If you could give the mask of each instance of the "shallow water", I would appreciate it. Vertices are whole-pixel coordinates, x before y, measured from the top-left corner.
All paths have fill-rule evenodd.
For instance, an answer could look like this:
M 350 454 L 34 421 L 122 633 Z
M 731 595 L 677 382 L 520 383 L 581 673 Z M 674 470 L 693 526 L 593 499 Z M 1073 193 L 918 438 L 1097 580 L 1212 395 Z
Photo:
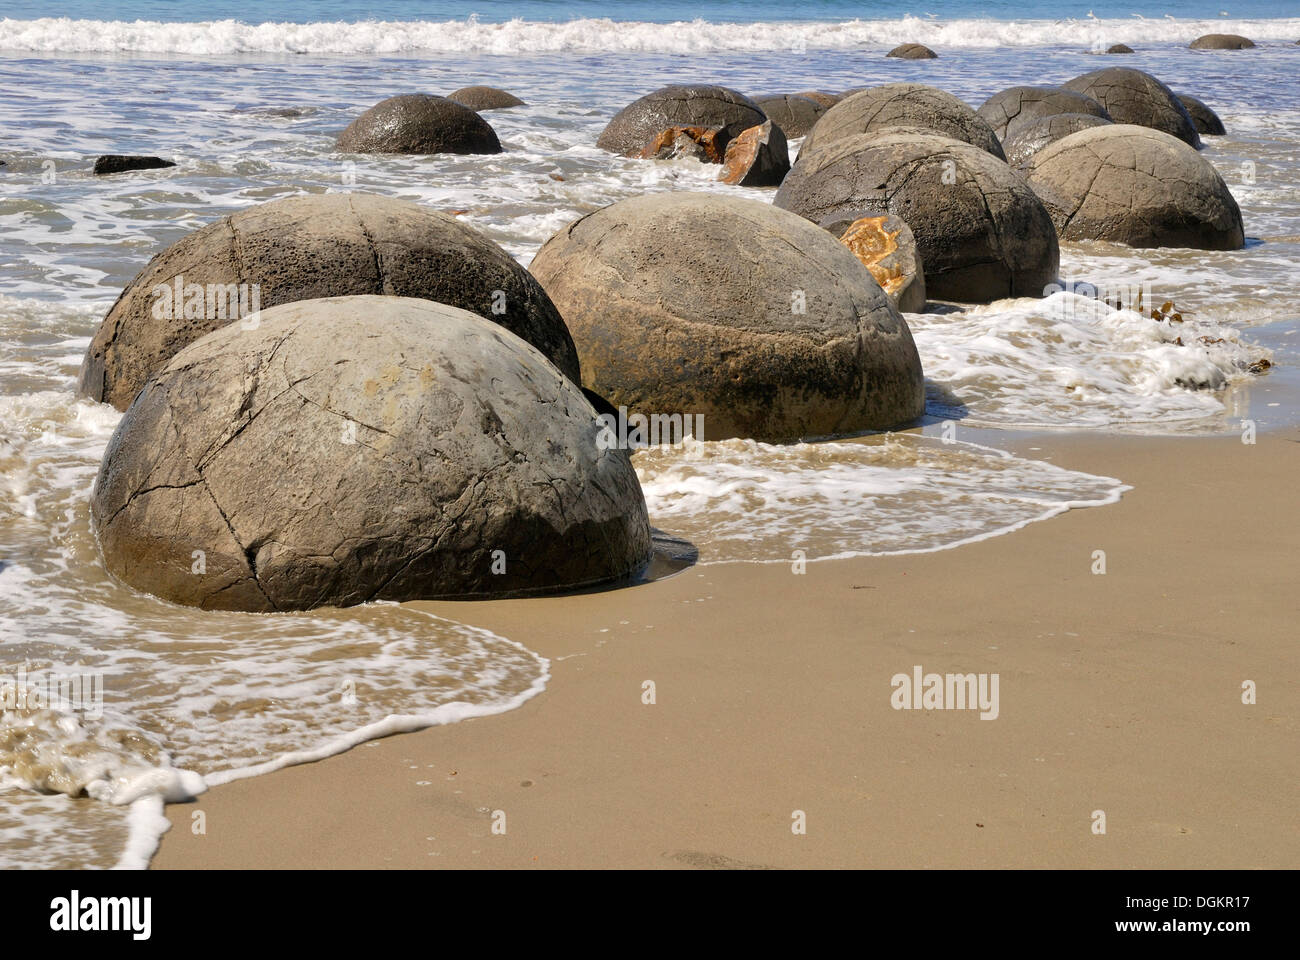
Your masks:
M 1228 23 L 934 21 L 666 26 L 520 22 L 495 29 L 487 20 L 433 28 L 344 23 L 288 27 L 0 23 L 0 221 L 0 676 L 80 669 L 103 676 L 103 716 L 10 711 L 0 732 L 0 765 L 7 777 L 0 813 L 0 865 L 112 865 L 122 859 L 129 832 L 122 800 L 175 793 L 305 751 L 339 750 L 394 715 L 397 730 L 510 707 L 543 688 L 547 662 L 505 637 L 397 605 L 276 617 L 186 611 L 131 591 L 105 577 L 89 528 L 87 494 L 118 413 L 72 396 L 80 355 L 108 305 L 155 251 L 230 210 L 303 191 L 370 190 L 456 211 L 525 263 L 552 232 L 598 206 L 647 191 L 700 189 L 771 199 L 772 191 L 725 187 L 697 162 L 649 163 L 613 158 L 593 148 L 605 120 L 630 100 L 665 82 L 719 81 L 750 93 L 845 88 L 896 79 L 924 79 L 977 104 L 1004 85 L 1058 81 L 1117 61 L 1084 52 L 1097 39 L 1147 42 L 1132 63 L 1205 100 L 1222 115 L 1231 135 L 1207 140 L 1205 155 L 1220 168 L 1243 209 L 1250 246 L 1239 252 L 1138 251 L 1102 244 L 1064 244 L 1062 278 L 1109 288 L 1145 287 L 1148 305 L 1172 299 L 1188 320 L 1177 328 L 1068 294 L 909 317 L 929 382 L 929 433 L 950 419 L 967 425 L 1175 433 L 1231 431 L 1247 416 L 1266 426 L 1294 422 L 1297 307 L 1288 287 L 1300 268 L 1300 95 L 1295 87 L 1300 21 L 1246 25 L 1241 31 L 1277 42 L 1246 54 L 1194 54 L 1174 42 Z M 1081 506 L 1114 501 L 1121 482 L 933 438 L 894 436 L 820 445 L 773 447 L 737 441 L 644 451 L 635 456 L 655 525 L 696 544 L 701 562 L 770 561 L 948 548 Z M 508 151 L 497 157 L 344 157 L 332 153 L 332 136 L 364 108 L 398 91 L 442 91 L 486 81 L 523 95 L 529 107 L 487 114 Z M 102 152 L 155 153 L 178 161 L 177 169 L 92 178 L 92 158 Z M 952 45 L 937 62 L 885 62 L 882 50 L 902 39 Z M 147 859 L 156 808 L 140 800 L 130 866 Z M 1262 377 L 1245 368 L 1266 356 L 1277 365 Z M 121 18 L 157 17 L 143 0 Z M 68 3 L 55 12 L 95 16 Z

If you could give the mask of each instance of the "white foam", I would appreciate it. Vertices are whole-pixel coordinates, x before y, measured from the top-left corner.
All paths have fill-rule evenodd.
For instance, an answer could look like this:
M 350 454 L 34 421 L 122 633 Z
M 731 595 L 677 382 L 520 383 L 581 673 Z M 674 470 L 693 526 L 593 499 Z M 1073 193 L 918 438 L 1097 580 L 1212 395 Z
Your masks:
M 704 21 L 657 23 L 586 18 L 559 22 L 536 22 L 517 19 L 502 23 L 480 22 L 475 16 L 463 21 L 388 21 L 249 24 L 232 20 L 187 22 L 77 20 L 58 18 L 0 21 L 0 49 L 26 52 L 183 54 L 197 57 L 252 53 L 346 55 L 388 55 L 426 53 L 525 54 L 607 51 L 690 54 L 727 51 L 838 49 L 916 42 L 949 47 L 1024 47 L 1060 45 L 1064 36 L 1074 37 L 1079 46 L 1112 42 L 1186 42 L 1208 32 L 1237 32 L 1261 41 L 1293 41 L 1300 32 L 1300 19 L 1070 19 L 1046 20 L 936 19 L 907 16 L 899 19 L 832 22 L 735 23 Z

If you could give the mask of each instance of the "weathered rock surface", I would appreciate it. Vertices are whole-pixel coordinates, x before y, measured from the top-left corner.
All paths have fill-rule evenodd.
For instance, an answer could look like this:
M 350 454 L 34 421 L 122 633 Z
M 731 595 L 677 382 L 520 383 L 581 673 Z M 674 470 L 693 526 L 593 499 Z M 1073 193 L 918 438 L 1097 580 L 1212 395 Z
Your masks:
M 1101 104 L 1116 124 L 1133 124 L 1149 127 L 1175 136 L 1194 147 L 1201 146 L 1194 124 L 1182 104 L 1169 88 L 1152 75 L 1130 68 L 1114 67 L 1091 72 L 1072 79 L 1063 85 L 1067 89 L 1086 94 Z
M 924 411 L 924 378 L 909 328 L 882 289 L 849 249 L 824 230 L 766 203 L 719 194 L 665 193 L 624 200 L 578 220 L 549 239 L 530 267 L 569 321 L 582 359 L 585 385 L 613 403 L 647 415 L 701 414 L 704 440 L 739 436 L 771 441 L 832 435 L 893 426 L 913 420 Z
M 579 379 L 577 353 L 562 319 L 536 281 L 504 250 L 453 218 L 411 202 L 359 193 L 291 197 L 248 208 L 191 233 L 153 258 L 116 301 L 89 346 L 80 374 L 81 393 L 125 410 L 149 376 L 179 350 L 212 331 L 236 321 L 248 325 L 247 312 L 294 301 L 333 296 L 372 294 L 418 297 L 447 303 L 485 316 L 534 344 L 576 383 Z M 173 293 L 179 278 L 183 296 Z
M 764 123 L 767 117 L 756 103 L 740 93 L 723 87 L 707 85 L 671 85 L 655 91 L 633 102 L 618 113 L 603 130 L 597 142 L 598 147 L 628 157 L 639 156 L 649 143 L 667 128 L 679 126 L 722 128 L 724 145 L 747 129 Z
M 744 131 L 727 145 L 719 180 L 730 184 L 753 187 L 778 186 L 790 169 L 787 143 L 783 131 L 770 120 Z
M 858 134 L 900 127 L 924 129 L 974 145 L 1001 160 L 1004 156 L 998 138 L 987 122 L 965 103 L 937 88 L 911 83 L 891 83 L 866 90 L 848 97 L 826 112 L 805 139 L 800 155 L 808 155 L 815 149 Z
M 93 175 L 106 175 L 130 171 L 168 168 L 178 166 L 175 162 L 152 156 L 108 155 L 102 155 L 96 159 L 93 168 Z
M 843 98 L 839 95 L 830 94 L 820 91 L 801 91 L 791 95 L 810 99 L 817 103 L 825 109 L 829 109 Z
M 1103 106 L 1087 95 L 1059 87 L 1045 86 L 1015 86 L 996 93 L 978 108 L 977 112 L 989 125 L 1006 148 L 1005 141 L 1019 125 L 1029 123 L 1043 117 L 1064 114 L 1092 115 L 1108 122 L 1112 119 Z
M 756 103 L 776 125 L 780 127 L 787 138 L 799 138 L 805 135 L 829 107 L 805 95 L 783 95 L 756 99 Z
M 365 111 L 339 135 L 335 148 L 341 152 L 367 154 L 495 154 L 503 151 L 494 129 L 472 109 L 452 99 L 424 94 L 408 94 L 389 98 Z
M 488 86 L 475 85 L 460 88 L 448 95 L 448 99 L 454 100 L 475 111 L 503 109 L 526 105 L 524 101 L 516 96 L 500 89 Z
M 1058 241 L 1046 208 L 1021 177 L 1005 163 L 978 147 L 935 134 L 887 130 L 835 142 L 798 161 L 778 191 L 774 203 L 821 225 L 874 215 L 894 214 L 907 223 L 915 237 L 924 269 L 927 295 L 932 299 L 983 303 L 1010 296 L 1039 296 L 1055 280 L 1059 262 Z
M 212 609 L 281 611 L 389 600 L 506 596 L 585 586 L 633 574 L 650 558 L 650 531 L 640 486 L 625 451 L 599 449 L 597 415 L 580 390 L 536 350 L 502 328 L 469 312 L 423 300 L 366 296 L 295 302 L 268 310 L 255 331 L 226 327 L 187 347 L 160 370 L 126 412 L 105 453 L 90 505 L 107 570 L 134 587 L 175 602 Z
M 916 43 L 904 43 L 889 51 L 885 56 L 893 58 L 914 59 L 937 59 L 937 54 L 925 45 Z
M 895 215 L 865 217 L 854 220 L 843 218 L 820 225 L 839 238 L 869 270 L 896 307 L 903 312 L 915 313 L 923 310 L 926 298 L 924 271 L 914 236 L 906 223 Z
M 1135 51 L 1127 45 L 1122 43 L 1118 43 L 1110 46 L 1105 52 L 1108 54 L 1133 54 Z
M 1217 114 L 1202 101 L 1194 96 L 1183 94 L 1177 94 L 1178 98 L 1190 115 L 1199 134 L 1220 136 L 1226 134 L 1225 127 Z
M 1208 50 L 1236 50 L 1253 48 L 1257 45 L 1248 38 L 1239 35 L 1229 34 L 1206 34 L 1192 41 L 1189 45 L 1189 49 Z
M 1023 167 L 1034 154 L 1049 144 L 1078 131 L 1094 127 L 1108 125 L 1110 121 L 1094 115 L 1066 113 L 1040 117 L 1026 122 L 1015 124 L 1010 135 L 1004 139 L 1003 144 L 1009 164 L 1018 168 Z
M 1029 183 L 1043 199 L 1063 240 L 1105 240 L 1137 247 L 1184 247 L 1220 250 L 1241 248 L 1245 243 L 1241 213 L 1229 190 L 1211 163 L 1179 139 L 1144 127 L 1118 124 L 1081 131 L 1057 141 L 1034 156 L 1026 172 Z

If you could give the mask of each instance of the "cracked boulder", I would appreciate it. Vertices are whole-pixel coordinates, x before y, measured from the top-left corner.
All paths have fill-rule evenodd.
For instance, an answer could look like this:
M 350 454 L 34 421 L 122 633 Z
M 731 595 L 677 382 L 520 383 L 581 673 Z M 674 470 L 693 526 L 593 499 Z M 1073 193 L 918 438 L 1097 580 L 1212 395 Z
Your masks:
M 1222 136 L 1227 133 L 1221 120 L 1216 113 L 1201 100 L 1193 96 L 1185 94 L 1175 94 L 1178 98 L 1190 115 L 1198 133 L 1204 135 Z
M 781 95 L 756 99 L 756 103 L 765 112 L 769 119 L 779 127 L 787 138 L 797 138 L 805 136 L 829 106 L 807 95 Z
M 491 126 L 471 108 L 453 99 L 425 94 L 407 94 L 389 98 L 363 112 L 338 137 L 335 148 L 340 152 L 362 154 L 495 154 L 503 152 L 497 135 Z
M 525 101 L 503 90 L 488 86 L 478 85 L 463 87 L 449 94 L 447 98 L 462 104 L 474 111 L 504 109 L 526 105 Z
M 475 312 L 497 322 L 536 346 L 572 380 L 579 381 L 577 354 L 562 318 L 535 280 L 506 251 L 453 218 L 412 202 L 372 195 L 339 193 L 286 198 L 247 208 L 191 233 L 154 257 L 122 293 L 93 338 L 81 367 L 79 392 L 124 411 L 149 376 L 179 350 L 208 333 L 236 320 L 248 325 L 247 309 L 331 296 L 382 294 L 435 300 Z
M 723 161 L 723 168 L 718 179 L 729 184 L 751 187 L 778 186 L 790 168 L 786 138 L 781 128 L 769 121 L 746 130 L 727 144 Z
M 1186 109 L 1172 91 L 1154 76 L 1132 68 L 1113 67 L 1090 72 L 1066 82 L 1063 88 L 1087 95 L 1102 105 L 1116 124 L 1133 124 L 1147 127 L 1172 135 L 1194 147 L 1200 147 L 1201 143 L 1193 122 Z
M 127 410 L 106 450 L 92 496 L 91 517 L 108 572 L 136 589 L 182 604 L 210 609 L 284 611 L 386 600 L 499 597 L 583 587 L 632 575 L 650 558 L 651 540 L 643 494 L 626 452 L 598 444 L 601 426 L 583 393 L 536 349 L 494 323 L 455 307 L 409 298 L 359 296 L 295 302 L 266 310 L 254 331 L 232 324 L 186 347 L 158 371 Z
M 902 312 L 922 312 L 926 298 L 924 273 L 915 239 L 908 225 L 896 215 L 868 215 L 857 218 L 850 216 L 836 217 L 820 225 L 835 235 L 868 269 L 896 307 Z
M 944 91 L 926 85 L 907 83 L 891 83 L 854 93 L 826 112 L 806 138 L 800 152 L 801 157 L 838 141 L 864 133 L 902 127 L 929 131 L 974 145 L 999 159 L 1005 159 L 998 138 L 987 122 L 965 103 Z
M 1028 181 L 1046 204 L 1062 240 L 1104 240 L 1139 247 L 1176 247 L 1221 250 L 1239 249 L 1244 246 L 1244 232 L 1240 209 L 1213 164 L 1180 139 L 1144 127 L 1118 124 L 1081 131 L 1057 141 L 1034 156 L 1027 170 Z
M 921 364 L 907 324 L 868 270 L 830 233 L 770 204 L 729 195 L 676 192 L 635 197 L 598 210 L 561 230 L 541 248 L 530 268 L 571 324 L 582 362 L 585 386 L 632 412 L 650 416 L 703 415 L 702 440 L 744 437 L 767 441 L 783 441 L 890 428 L 913 420 L 925 410 Z
M 1038 151 L 1057 140 L 1082 130 L 1110 124 L 1109 120 L 1090 114 L 1064 113 L 1039 117 L 1013 126 L 1012 131 L 1003 141 L 1008 163 L 1017 168 L 1023 167 Z
M 1102 105 L 1087 95 L 1059 87 L 1047 86 L 1016 86 L 1001 91 L 993 95 L 978 108 L 977 112 L 991 127 L 1006 150 L 1006 140 L 1021 126 L 1043 117 L 1065 114 L 1090 115 L 1110 123 L 1111 117 Z
M 906 130 L 886 130 L 837 141 L 798 161 L 779 189 L 773 203 L 820 225 L 873 215 L 895 214 L 911 227 L 924 268 L 926 291 L 931 299 L 983 303 L 1007 297 L 1042 296 L 1045 287 L 1054 282 L 1059 264 L 1059 249 L 1053 223 L 1043 204 L 1020 176 L 1001 160 L 970 144 L 938 135 Z
M 742 94 L 724 87 L 707 85 L 670 85 L 643 96 L 619 112 L 602 131 L 596 144 L 599 148 L 628 157 L 639 157 L 645 148 L 664 131 L 673 127 L 721 128 L 723 146 L 747 129 L 764 123 L 768 118 L 756 103 Z

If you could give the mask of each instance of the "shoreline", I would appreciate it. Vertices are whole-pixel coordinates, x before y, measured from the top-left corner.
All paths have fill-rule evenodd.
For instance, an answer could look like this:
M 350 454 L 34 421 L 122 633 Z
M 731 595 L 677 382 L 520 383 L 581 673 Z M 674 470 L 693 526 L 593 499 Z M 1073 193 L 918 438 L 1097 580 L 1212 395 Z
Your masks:
M 811 562 L 802 576 L 779 564 L 707 564 L 634 588 L 558 598 L 418 605 L 510 638 L 552 661 L 547 689 L 510 712 L 374 741 L 326 759 L 216 786 L 194 801 L 165 808 L 172 825 L 151 865 L 156 868 L 309 867 L 1287 867 L 1300 856 L 1300 830 L 1289 826 L 1285 798 L 1300 769 L 1293 748 L 1300 719 L 1300 658 L 1293 641 L 1293 549 L 1300 527 L 1289 489 L 1300 460 L 1300 427 L 1261 433 L 1253 447 L 1236 438 L 1128 437 L 1001 433 L 1001 448 L 1132 485 L 1117 504 L 1067 513 L 999 537 L 933 553 Z M 892 710 L 890 677 L 914 669 L 999 674 L 1002 705 L 997 720 L 981 721 L 975 711 Z M 1258 704 L 1241 704 L 1241 681 L 1258 683 Z M 807 835 L 791 833 L 792 813 L 806 814 Z M 1107 574 L 1091 573 L 1097 549 L 1106 550 Z M 1107 834 L 1091 832 L 1095 810 L 1106 812 Z M 206 835 L 189 830 L 196 809 L 206 815 Z M 655 683 L 655 704 L 642 704 L 644 681 Z

